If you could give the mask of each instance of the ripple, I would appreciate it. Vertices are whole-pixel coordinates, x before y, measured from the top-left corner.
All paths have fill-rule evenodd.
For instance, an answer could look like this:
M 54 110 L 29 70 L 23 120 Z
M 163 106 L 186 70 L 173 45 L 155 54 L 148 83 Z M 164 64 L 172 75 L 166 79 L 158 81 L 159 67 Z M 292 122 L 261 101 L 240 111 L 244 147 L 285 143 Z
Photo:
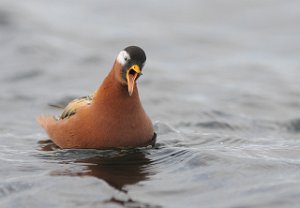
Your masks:
M 296 119 L 286 122 L 287 123 L 283 125 L 286 126 L 287 130 L 294 133 L 300 133 L 300 119 Z
M 217 121 L 209 121 L 207 122 L 197 122 L 195 125 L 195 126 L 207 128 L 214 129 L 223 129 L 232 130 L 237 129 L 229 124 L 229 123 Z
M 25 182 L 22 182 L 19 181 L 15 182 L 9 182 L 1 183 L 0 186 L 0 198 L 17 193 L 21 192 L 28 189 L 32 188 L 32 185 Z
M 105 201 L 105 203 L 110 203 L 119 205 L 123 207 L 130 208 L 162 208 L 162 206 L 158 205 L 154 205 L 149 203 L 145 203 L 137 201 L 131 200 L 133 199 L 121 200 L 114 197 L 113 197 L 109 200 Z
M 5 79 L 8 82 L 17 82 L 25 80 L 32 80 L 34 78 L 41 76 L 43 73 L 44 72 L 40 69 L 31 69 L 25 72 L 20 72 L 16 74 L 12 75 L 12 76 Z
M 170 125 L 166 123 L 158 121 L 157 120 L 154 124 L 155 133 L 156 131 L 158 135 L 159 134 L 162 135 L 166 134 L 175 133 L 179 133 L 179 131 L 174 128 Z
M 12 26 L 12 23 L 10 15 L 8 12 L 1 9 L 0 12 L 0 28 L 3 27 L 8 27 Z

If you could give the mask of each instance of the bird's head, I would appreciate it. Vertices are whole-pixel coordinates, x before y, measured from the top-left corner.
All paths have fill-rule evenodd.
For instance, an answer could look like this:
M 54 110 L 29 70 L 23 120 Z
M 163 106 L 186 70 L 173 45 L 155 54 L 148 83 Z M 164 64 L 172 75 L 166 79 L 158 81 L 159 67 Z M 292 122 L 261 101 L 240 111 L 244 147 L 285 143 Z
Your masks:
M 142 75 L 142 69 L 144 65 L 146 60 L 146 56 L 144 51 L 140 47 L 134 46 L 129 46 L 120 52 L 116 59 L 115 65 L 117 78 L 121 83 L 121 84 L 125 86 L 127 85 L 128 92 L 130 96 L 132 95 L 134 88 L 136 80 Z

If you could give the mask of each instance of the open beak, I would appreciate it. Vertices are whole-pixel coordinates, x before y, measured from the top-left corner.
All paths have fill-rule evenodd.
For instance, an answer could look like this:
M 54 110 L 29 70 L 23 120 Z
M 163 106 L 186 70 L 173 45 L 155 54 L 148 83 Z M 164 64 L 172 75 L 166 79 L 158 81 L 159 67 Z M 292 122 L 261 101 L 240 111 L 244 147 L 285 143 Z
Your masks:
M 135 81 L 140 73 L 141 73 L 140 67 L 139 66 L 135 64 L 136 65 L 132 65 L 127 71 L 126 78 L 127 78 L 128 92 L 131 97 L 132 94 L 134 89 Z

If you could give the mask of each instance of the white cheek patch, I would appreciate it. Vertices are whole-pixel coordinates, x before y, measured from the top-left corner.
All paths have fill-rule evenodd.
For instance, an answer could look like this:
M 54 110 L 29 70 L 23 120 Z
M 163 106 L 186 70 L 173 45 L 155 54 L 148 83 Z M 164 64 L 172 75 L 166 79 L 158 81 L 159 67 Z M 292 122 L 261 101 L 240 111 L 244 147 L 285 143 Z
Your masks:
M 130 58 L 130 55 L 125 51 L 121 51 L 117 57 L 117 62 L 120 63 L 123 67 Z

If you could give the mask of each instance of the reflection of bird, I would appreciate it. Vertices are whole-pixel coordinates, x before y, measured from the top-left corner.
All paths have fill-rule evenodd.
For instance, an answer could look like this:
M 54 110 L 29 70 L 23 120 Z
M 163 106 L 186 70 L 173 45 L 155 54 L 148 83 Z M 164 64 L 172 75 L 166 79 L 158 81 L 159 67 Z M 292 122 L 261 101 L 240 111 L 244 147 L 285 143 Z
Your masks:
M 136 46 L 130 46 L 121 51 L 117 57 L 115 62 L 110 72 L 105 79 L 99 89 L 90 96 L 82 97 L 74 100 L 69 103 L 64 110 L 61 116 L 57 119 L 50 116 L 42 116 L 37 119 L 40 124 L 46 131 L 55 144 L 62 148 L 91 148 L 102 149 L 116 147 L 132 147 L 148 145 L 151 141 L 154 134 L 153 126 L 151 121 L 145 112 L 141 104 L 138 93 L 136 82 L 140 75 L 146 59 L 146 55 L 142 49 Z
M 124 191 L 123 187 L 127 185 L 132 185 L 137 183 L 141 181 L 147 180 L 150 173 L 146 170 L 147 165 L 149 165 L 151 161 L 147 158 L 143 152 L 138 151 L 136 152 L 130 152 L 121 154 L 117 156 L 110 157 L 106 156 L 98 156 L 84 159 L 76 161 L 76 163 L 87 164 L 87 170 L 81 172 L 76 174 L 78 175 L 93 176 L 104 180 L 113 187 L 119 190 L 123 190 Z

